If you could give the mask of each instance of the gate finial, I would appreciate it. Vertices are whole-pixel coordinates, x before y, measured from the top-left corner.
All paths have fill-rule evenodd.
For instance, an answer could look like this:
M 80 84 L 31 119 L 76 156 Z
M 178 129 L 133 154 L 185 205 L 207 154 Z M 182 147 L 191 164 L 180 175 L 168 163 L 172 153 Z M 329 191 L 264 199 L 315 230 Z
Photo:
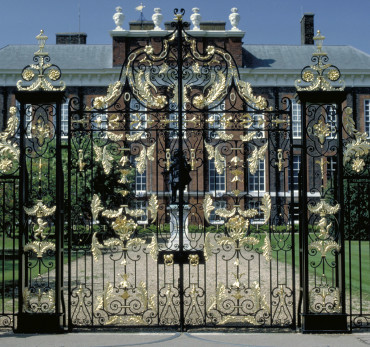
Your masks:
M 52 84 L 61 79 L 61 71 L 59 67 L 54 64 L 50 64 L 50 58 L 47 52 L 44 51 L 46 40 L 49 38 L 45 35 L 43 30 L 40 30 L 40 34 L 36 36 L 39 44 L 39 48 L 34 54 L 34 59 L 33 59 L 36 64 L 27 65 L 23 70 L 21 74 L 23 81 L 20 79 L 17 83 L 17 87 L 19 91 L 36 91 L 40 90 L 49 91 L 64 91 L 66 87 L 65 83 L 62 81 L 59 82 L 60 86 L 56 87 Z M 29 82 L 33 82 L 32 84 L 26 87 L 23 87 L 22 84 L 24 81 Z
M 318 29 L 317 35 L 313 38 L 316 44 L 317 51 L 312 54 L 311 60 L 316 63 L 315 65 L 307 66 L 302 69 L 301 74 L 301 79 L 295 80 L 295 85 L 298 91 L 343 91 L 345 86 L 344 82 L 341 78 L 341 73 L 339 69 L 335 66 L 327 63 L 329 59 L 327 53 L 322 51 L 323 42 L 326 37 L 322 35 Z M 300 86 L 302 81 L 308 83 L 308 86 Z M 337 82 L 340 86 L 333 86 L 331 82 Z

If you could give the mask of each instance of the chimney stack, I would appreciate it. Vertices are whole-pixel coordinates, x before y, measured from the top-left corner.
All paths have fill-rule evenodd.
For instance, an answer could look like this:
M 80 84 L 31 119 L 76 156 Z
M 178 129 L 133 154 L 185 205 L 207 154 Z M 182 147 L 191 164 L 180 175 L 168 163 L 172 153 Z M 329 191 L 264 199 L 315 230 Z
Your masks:
M 314 14 L 312 13 L 305 13 L 302 18 L 301 21 L 301 45 L 314 45 L 314 39 L 313 41 L 314 33 Z
M 57 33 L 56 36 L 56 44 L 86 44 L 86 41 L 87 35 L 88 34 L 79 32 L 77 33 Z

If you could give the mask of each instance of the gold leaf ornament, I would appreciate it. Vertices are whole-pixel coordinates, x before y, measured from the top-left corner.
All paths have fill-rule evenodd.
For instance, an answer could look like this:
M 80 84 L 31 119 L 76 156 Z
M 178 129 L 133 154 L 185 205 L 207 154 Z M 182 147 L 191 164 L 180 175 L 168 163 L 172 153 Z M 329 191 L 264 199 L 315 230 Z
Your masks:
M 268 234 L 266 232 L 265 235 L 264 244 L 262 248 L 263 252 L 263 256 L 265 257 L 266 261 L 271 261 L 272 259 L 272 251 L 271 242 Z
M 94 220 L 97 220 L 99 213 L 104 210 L 104 209 L 101 204 L 101 201 L 98 195 L 96 194 L 94 194 L 91 204 L 91 206 L 92 216 Z
M 17 108 L 13 106 L 9 109 L 10 116 L 7 122 L 6 130 L 0 133 L 0 171 L 6 173 L 14 168 L 15 163 L 19 161 L 19 156 L 20 152 L 17 144 L 10 141 L 9 138 L 15 135 L 18 127 L 19 121 L 17 115 Z
M 97 232 L 95 232 L 92 237 L 91 250 L 93 257 L 94 261 L 96 262 L 99 260 L 101 255 L 102 255 L 101 248 L 103 248 L 103 245 L 99 243 L 99 242 L 97 239 Z
M 211 222 L 209 220 L 210 214 L 215 208 L 213 205 L 213 202 L 211 197 L 210 194 L 206 194 L 203 203 L 203 208 L 205 220 L 209 223 Z
M 93 107 L 98 110 L 102 109 L 114 103 L 122 93 L 123 85 L 121 81 L 117 81 L 114 83 L 109 85 L 107 92 L 107 94 L 104 98 L 103 96 L 95 98 L 93 103 Z
M 265 193 L 263 198 L 262 199 L 262 203 L 261 207 L 260 207 L 264 214 L 264 223 L 267 223 L 268 219 L 269 220 L 271 213 L 271 198 L 269 194 L 267 193 Z
M 256 174 L 257 171 L 259 166 L 259 162 L 260 160 L 264 160 L 266 151 L 268 146 L 268 142 L 266 142 L 261 148 L 255 147 L 251 155 L 247 160 L 249 164 L 249 168 L 250 172 L 252 175 Z
M 152 223 L 154 223 L 156 221 L 157 217 L 158 205 L 158 201 L 157 196 L 153 194 L 150 198 L 149 201 L 148 206 L 148 210 L 150 213 L 152 219 Z
M 216 171 L 219 175 L 223 174 L 224 170 L 226 166 L 224 158 L 221 154 L 219 150 L 219 145 L 214 148 L 213 146 L 205 142 L 205 146 L 210 160 L 214 159 L 215 161 L 215 165 Z

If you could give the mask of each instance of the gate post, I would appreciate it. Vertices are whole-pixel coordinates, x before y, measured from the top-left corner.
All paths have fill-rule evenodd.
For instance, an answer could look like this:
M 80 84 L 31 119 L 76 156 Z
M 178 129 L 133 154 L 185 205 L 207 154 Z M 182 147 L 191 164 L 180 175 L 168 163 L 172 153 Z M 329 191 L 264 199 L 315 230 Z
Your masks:
M 18 315 L 16 331 L 22 333 L 48 333 L 63 332 L 63 276 L 62 272 L 63 260 L 63 248 L 64 218 L 63 203 L 64 196 L 63 189 L 64 183 L 63 174 L 61 144 L 61 105 L 64 99 L 65 84 L 60 81 L 58 87 L 53 86 L 54 82 L 60 80 L 61 72 L 57 66 L 49 63 L 50 59 L 44 48 L 47 38 L 42 31 L 36 37 L 39 42 L 39 50 L 34 53 L 34 64 L 26 66 L 22 72 L 22 79 L 17 84 L 18 90 L 15 94 L 16 99 L 20 104 L 20 170 L 19 212 L 20 218 L 19 235 L 19 285 L 18 292 L 19 298 Z M 25 81 L 28 86 L 22 86 Z
M 342 104 L 346 99 L 347 93 L 344 89 L 344 82 L 340 79 L 341 75 L 339 69 L 328 63 L 328 55 L 321 50 L 324 37 L 318 32 L 314 39 L 317 45 L 317 49 L 311 60 L 316 64 L 312 66 L 307 66 L 302 69 L 301 80 L 296 81 L 297 93 L 297 100 L 301 103 L 302 146 L 301 171 L 302 175 L 300 233 L 302 244 L 300 264 L 301 278 L 300 290 L 303 301 L 302 316 L 302 329 L 303 333 L 314 332 L 348 332 L 345 304 L 344 224 L 343 203 L 344 202 L 342 181 L 343 171 L 342 110 Z M 302 82 L 307 84 L 301 87 Z

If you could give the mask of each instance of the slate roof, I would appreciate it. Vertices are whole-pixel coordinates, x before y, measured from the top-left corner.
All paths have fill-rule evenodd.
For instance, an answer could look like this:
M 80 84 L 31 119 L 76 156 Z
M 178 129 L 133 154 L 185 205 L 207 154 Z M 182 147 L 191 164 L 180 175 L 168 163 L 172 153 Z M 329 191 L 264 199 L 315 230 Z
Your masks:
M 58 65 L 62 70 L 77 69 L 81 70 L 100 69 L 107 69 L 112 68 L 112 45 L 81 45 L 59 44 L 57 45 L 46 45 L 45 50 L 48 52 L 51 59 L 51 63 Z M 23 67 L 32 63 L 33 54 L 38 50 L 38 45 L 9 45 L 0 49 L 0 69 L 23 69 Z
M 311 45 L 302 46 L 284 45 L 243 45 L 243 67 L 252 69 L 275 70 L 300 70 L 305 66 L 311 64 L 311 58 L 312 54 L 315 50 L 315 46 Z M 99 70 L 112 68 L 112 45 L 83 45 L 59 44 L 57 45 L 47 45 L 46 50 L 49 54 L 52 63 L 56 64 L 63 70 L 90 70 L 95 69 Z M 323 49 L 329 56 L 329 63 L 335 65 L 342 70 L 370 70 L 370 55 L 350 46 L 324 46 Z M 38 45 L 9 45 L 0 49 L 0 70 L 6 70 L 21 69 L 32 62 L 33 53 L 38 49 Z
M 312 45 L 299 46 L 283 45 L 243 45 L 243 67 L 253 69 L 292 70 L 301 70 L 304 66 L 312 64 L 311 59 L 312 53 L 317 49 Z M 337 66 L 341 70 L 370 70 L 370 55 L 367 54 L 351 46 L 323 46 L 322 50 L 328 54 L 330 63 Z

